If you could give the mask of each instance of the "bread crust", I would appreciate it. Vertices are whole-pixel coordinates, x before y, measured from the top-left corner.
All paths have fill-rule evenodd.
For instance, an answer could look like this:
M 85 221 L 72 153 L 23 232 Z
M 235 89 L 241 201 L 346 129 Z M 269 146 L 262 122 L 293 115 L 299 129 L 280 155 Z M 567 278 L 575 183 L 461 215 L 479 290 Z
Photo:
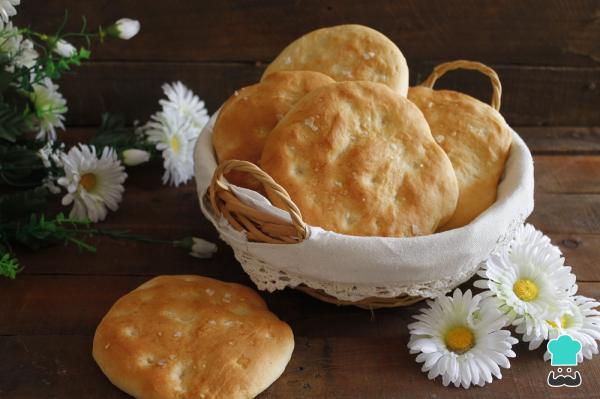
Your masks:
M 283 71 L 269 75 L 263 82 L 239 89 L 225 102 L 220 111 L 213 130 L 212 142 L 219 162 L 231 159 L 245 160 L 258 164 L 266 138 L 278 122 L 301 97 L 318 87 L 335 82 L 331 78 L 318 72 L 308 71 Z M 256 190 L 260 189 L 259 183 L 249 175 L 234 172 L 226 176 L 229 181 L 236 185 Z
M 434 90 L 426 87 L 418 86 L 409 88 L 408 98 L 421 109 L 431 129 L 433 136 L 448 155 L 454 168 L 459 183 L 459 196 L 457 208 L 452 218 L 441 227 L 441 231 L 461 227 L 469 223 L 496 201 L 497 187 L 509 153 L 512 140 L 510 130 L 501 114 L 490 106 L 466 94 L 448 90 Z
M 93 344 L 93 357 L 112 383 L 134 397 L 147 399 L 222 398 L 253 398 L 266 388 L 281 375 L 292 354 L 294 343 L 291 328 L 269 311 L 265 303 L 256 292 L 244 286 L 198 276 L 161 276 L 151 280 L 119 299 L 104 317 L 96 331 Z
M 284 70 L 309 70 L 321 72 L 331 77 L 337 81 L 362 80 L 381 83 L 386 85 L 403 96 L 407 95 L 409 71 L 406 60 L 400 50 L 393 42 L 380 32 L 365 26 L 353 24 L 348 24 L 319 29 L 308 33 L 299 38 L 290 44 L 276 57 L 263 74 L 263 80 L 273 72 Z
M 340 233 L 361 236 L 388 236 L 403 237 L 430 234 L 449 219 L 455 210 L 458 193 L 457 181 L 449 159 L 433 139 L 425 118 L 416 106 L 384 85 L 370 82 L 340 82 L 317 89 L 299 101 L 268 136 L 261 159 L 262 168 L 287 190 L 307 223 Z

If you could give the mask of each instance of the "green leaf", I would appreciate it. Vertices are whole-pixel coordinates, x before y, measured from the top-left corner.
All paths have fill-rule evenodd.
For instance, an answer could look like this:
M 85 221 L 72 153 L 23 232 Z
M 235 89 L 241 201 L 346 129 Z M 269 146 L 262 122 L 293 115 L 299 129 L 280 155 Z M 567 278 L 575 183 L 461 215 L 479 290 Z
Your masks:
M 0 276 L 3 276 L 13 280 L 16 278 L 16 274 L 22 270 L 17 259 L 8 252 L 4 252 L 6 251 L 0 247 Z
M 60 70 L 69 70 L 69 64 L 68 60 L 63 58 L 64 59 L 60 59 L 57 65 L 57 69 Z
M 44 74 L 48 77 L 52 79 L 56 79 L 59 75 L 57 69 L 57 67 L 54 62 L 51 58 L 48 58 L 46 62 L 45 67 Z
M 95 247 L 82 239 L 81 236 L 94 233 L 100 234 L 98 229 L 89 229 L 89 220 L 80 221 L 66 218 L 60 213 L 54 218 L 47 219 L 43 214 L 39 215 L 33 213 L 27 218 L 9 223 L 4 225 L 4 231 L 8 233 L 9 239 L 35 251 L 62 242 L 75 244 L 81 251 L 95 252 Z
M 89 59 L 91 55 L 91 51 L 89 49 L 82 47 L 81 47 L 79 51 L 79 57 L 82 61 L 84 59 Z

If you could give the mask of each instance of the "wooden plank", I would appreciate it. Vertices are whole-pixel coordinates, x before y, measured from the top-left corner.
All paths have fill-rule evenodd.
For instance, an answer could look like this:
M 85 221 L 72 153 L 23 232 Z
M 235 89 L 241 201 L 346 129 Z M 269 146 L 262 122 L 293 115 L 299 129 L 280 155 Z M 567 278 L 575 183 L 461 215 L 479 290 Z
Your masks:
M 179 274 L 201 274 L 212 277 L 220 276 L 232 281 L 242 281 L 244 275 L 239 265 L 235 260 L 231 248 L 217 237 L 217 233 L 201 237 L 218 244 L 218 251 L 211 259 L 199 259 L 192 257 L 181 249 L 167 245 L 153 244 L 125 241 L 116 241 L 108 238 L 87 240 L 97 247 L 97 253 L 79 252 L 75 246 L 64 247 L 60 245 L 36 252 L 19 251 L 21 263 L 24 268 L 23 275 L 51 274 L 89 275 L 122 275 L 143 276 L 168 273 Z M 146 236 L 156 238 L 168 238 L 164 231 L 147 231 Z M 176 232 L 181 237 L 183 232 Z
M 19 25 L 29 25 L 52 34 L 63 17 L 64 9 L 68 9 L 73 18 L 69 27 L 79 28 L 79 17 L 86 14 L 91 26 L 106 25 L 123 16 L 138 18 L 142 23 L 142 31 L 134 40 L 127 42 L 113 42 L 97 48 L 93 56 L 100 60 L 235 61 L 270 61 L 290 42 L 301 35 L 316 28 L 346 23 L 361 23 L 379 30 L 390 37 L 403 51 L 410 63 L 423 60 L 474 59 L 492 63 L 550 65 L 594 65 L 600 58 L 600 49 L 597 44 L 600 28 L 593 16 L 597 14 L 597 4 L 594 0 L 581 1 L 537 0 L 517 3 L 507 0 L 491 3 L 453 1 L 413 0 L 408 1 L 374 0 L 367 5 L 350 0 L 286 2 L 274 0 L 247 2 L 242 0 L 218 2 L 173 0 L 168 2 L 135 0 L 111 1 L 109 7 L 104 1 L 86 2 L 74 0 L 54 0 L 51 7 L 41 8 L 34 2 L 22 2 L 16 21 Z
M 507 397 L 529 399 L 536 397 L 553 398 L 566 398 L 563 390 L 550 388 L 546 384 L 546 377 L 551 368 L 548 362 L 542 361 L 543 349 L 529 352 L 523 343 L 515 347 L 518 357 L 511 360 L 511 369 L 502 370 L 503 378 L 482 389 L 478 388 L 467 390 L 443 387 L 440 381 L 429 381 L 405 346 L 408 341 L 407 327 L 403 326 L 392 335 L 385 337 L 307 337 L 296 334 L 296 344 L 292 358 L 283 375 L 266 391 L 258 398 L 302 398 L 306 397 L 339 399 L 346 398 L 397 398 L 401 392 L 415 398 L 474 398 L 503 399 Z M 0 337 L 0 351 L 4 356 L 0 366 L 0 394 L 4 398 L 39 398 L 41 393 L 48 398 L 128 398 L 110 383 L 95 364 L 91 356 L 91 337 L 79 335 L 47 335 L 43 336 L 10 336 Z M 577 367 L 582 376 L 583 383 L 579 388 L 568 391 L 568 398 L 597 398 L 600 387 L 600 357 L 596 356 Z
M 554 244 L 559 246 L 564 255 L 566 264 L 573 267 L 573 271 L 576 275 L 578 281 L 600 281 L 600 267 L 598 267 L 598 261 L 600 258 L 600 235 L 584 234 L 549 234 Z
M 535 212 L 529 217 L 528 221 L 546 233 L 592 234 L 596 234 L 600 233 L 600 195 L 596 194 L 580 194 L 576 195 L 562 194 L 549 194 L 537 192 L 535 195 Z
M 55 336 L 0 337 L 0 350 L 7 361 L 0 365 L 0 371 L 3 375 L 0 379 L 0 397 L 8 399 L 61 398 L 127 398 L 128 396 L 120 392 L 110 384 L 93 361 L 91 357 L 91 346 L 92 338 L 88 336 L 73 336 L 53 335 Z
M 0 319 L 0 335 L 33 334 L 93 334 L 97 323 L 117 299 L 151 277 L 130 276 L 110 277 L 78 276 L 23 276 L 23 278 L 8 284 L 0 282 L 1 289 L 0 298 L 7 300 L 9 304 L 0 305 L 3 315 Z M 298 334 L 328 336 L 339 334 L 362 335 L 366 336 L 372 334 L 370 321 L 372 317 L 370 313 L 352 307 L 338 307 L 320 302 L 294 290 L 287 290 L 272 294 L 262 293 L 272 310 L 292 325 Z M 377 313 L 378 335 L 393 331 L 399 324 L 408 322 L 409 310 L 400 313 L 386 310 Z M 216 277 L 229 281 L 234 281 L 253 286 L 247 277 L 239 270 L 232 278 L 225 272 Z M 327 323 L 334 316 L 359 324 L 355 329 L 346 331 L 340 325 Z M 62 309 L 58 314 L 52 309 Z M 91 295 L 86 294 L 91 290 L 95 292 Z M 73 301 L 73 298 L 86 299 Z
M 595 154 L 600 154 L 600 128 L 596 127 L 515 127 L 515 129 L 526 142 L 533 153 L 544 154 L 553 154 L 560 153 L 567 154 L 571 153 L 584 154 L 590 153 Z
M 124 113 L 131 122 L 135 119 L 145 122 L 151 114 L 159 109 L 158 100 L 162 96 L 161 85 L 165 82 L 180 80 L 185 83 L 206 102 L 209 112 L 214 112 L 236 89 L 257 82 L 265 66 L 243 63 L 197 63 L 149 62 L 143 63 L 121 62 L 103 62 L 85 64 L 77 74 L 65 76 L 61 83 L 61 89 L 68 101 L 69 112 L 66 121 L 71 125 L 98 125 L 101 113 L 106 111 Z M 600 86 L 595 83 L 600 81 L 600 68 L 527 67 L 494 65 L 502 80 L 503 90 L 502 112 L 511 125 L 535 126 L 539 125 L 566 126 L 600 126 Z M 487 101 L 491 90 L 488 80 L 478 74 L 460 71 L 451 74 L 441 80 L 438 87 L 460 90 Z M 411 84 L 420 83 L 430 72 L 434 64 L 430 63 L 411 64 Z
M 600 156 L 534 156 L 536 191 L 546 193 L 581 194 L 600 194 Z
M 78 334 L 91 335 L 102 317 L 117 299 L 153 276 L 42 276 L 22 276 L 13 282 L 3 279 L 0 283 L 0 335 L 24 335 Z M 348 335 L 368 335 L 372 334 L 370 321 L 372 317 L 368 311 L 350 307 L 338 307 L 318 301 L 294 289 L 270 294 L 261 292 L 271 309 L 291 325 L 298 334 L 309 336 L 316 334 L 320 336 Z M 399 312 L 384 310 L 377 313 L 378 334 L 383 334 L 399 324 L 408 322 L 409 309 Z M 254 287 L 238 266 L 236 273 L 224 271 L 214 277 L 227 281 L 233 281 Z M 327 322 L 333 317 L 339 318 L 363 325 L 348 331 L 341 325 Z M 174 273 L 166 267 L 161 274 Z M 211 275 L 198 270 L 196 274 Z
M 19 279 L 13 284 L 2 281 L 2 298 L 6 300 L 1 306 L 0 319 L 1 328 L 0 335 L 11 335 L 22 334 L 26 332 L 37 334 L 92 334 L 95 329 L 94 325 L 98 323 L 116 299 L 148 279 L 144 277 L 122 277 L 118 278 L 72 277 L 38 276 L 40 277 Z
M 205 101 L 209 112 L 213 113 L 237 88 L 256 82 L 261 74 L 262 69 L 251 65 L 230 63 L 222 64 L 168 63 L 89 63 L 83 66 L 76 75 L 65 76 L 60 85 L 68 101 L 69 111 L 67 117 L 68 124 L 98 126 L 102 112 L 122 113 L 131 121 L 138 118 L 141 123 L 147 122 L 149 116 L 160 109 L 158 101 L 164 95 L 161 89 L 162 83 L 180 80 L 186 84 Z
M 98 323 L 116 300 L 153 276 L 41 276 L 22 276 L 14 281 L 0 280 L 0 335 L 51 335 L 55 334 L 72 335 L 92 335 Z M 352 307 L 340 307 L 318 301 L 296 290 L 287 289 L 270 294 L 265 292 L 260 292 L 270 309 L 290 325 L 296 334 L 303 336 L 337 336 L 387 336 L 397 334 L 398 329 L 410 321 L 410 316 L 423 305 L 417 304 L 404 308 L 377 310 L 373 316 L 367 311 Z M 579 294 L 600 299 L 600 282 L 589 282 L 581 281 L 579 285 Z M 254 287 L 247 277 L 239 272 L 230 279 L 226 273 L 216 277 L 226 281 L 233 281 Z M 472 289 L 472 281 L 462 285 L 463 290 Z M 173 273 L 166 268 L 162 274 Z M 206 273 L 198 272 L 201 276 Z

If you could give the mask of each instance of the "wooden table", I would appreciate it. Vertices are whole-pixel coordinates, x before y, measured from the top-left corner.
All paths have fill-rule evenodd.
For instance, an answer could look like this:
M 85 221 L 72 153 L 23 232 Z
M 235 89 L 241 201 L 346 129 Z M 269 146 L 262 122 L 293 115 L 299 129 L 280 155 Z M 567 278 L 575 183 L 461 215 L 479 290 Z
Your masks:
M 123 111 L 130 118 L 146 119 L 156 108 L 162 82 L 181 78 L 205 100 L 211 112 L 238 87 L 257 81 L 266 63 L 288 42 L 309 29 L 346 22 L 361 22 L 383 31 L 399 44 L 410 63 L 412 84 L 420 82 L 438 61 L 462 57 L 485 61 L 498 70 L 504 86 L 503 113 L 534 152 L 536 180 L 536 208 L 529 220 L 560 246 L 578 278 L 580 293 L 600 299 L 600 127 L 600 78 L 598 39 L 598 1 L 500 2 L 483 6 L 466 2 L 396 1 L 370 1 L 368 6 L 349 1 L 263 2 L 128 1 L 88 2 L 57 0 L 50 10 L 25 1 L 16 22 L 50 30 L 67 6 L 73 15 L 87 14 L 92 24 L 127 16 L 142 19 L 142 34 L 131 42 L 108 45 L 94 53 L 95 59 L 77 75 L 66 77 L 61 86 L 69 102 L 71 125 L 95 126 L 102 110 Z M 170 247 L 97 239 L 98 254 L 79 253 L 73 247 L 56 247 L 37 253 L 19 253 L 25 269 L 15 281 L 0 280 L 0 398 L 126 398 L 104 377 L 91 358 L 91 342 L 96 325 L 115 300 L 153 276 L 164 274 L 198 274 L 253 286 L 227 247 L 200 213 L 193 184 L 178 189 L 161 186 L 159 164 L 131 169 L 121 210 L 111 214 L 103 225 L 161 238 L 197 236 L 220 243 L 216 257 L 201 261 Z M 511 369 L 503 371 L 504 378 L 482 389 L 456 390 L 428 380 L 406 348 L 410 318 L 421 305 L 372 312 L 322 303 L 292 290 L 263 295 L 272 311 L 292 326 L 297 346 L 285 373 L 261 398 L 527 398 L 600 398 L 600 355 L 580 366 L 584 384 L 577 389 L 550 389 L 545 382 L 550 366 L 542 360 L 543 349 L 531 352 L 521 343 Z M 470 74 L 457 73 L 444 79 L 443 86 L 460 88 L 484 99 L 489 95 L 488 82 Z M 90 128 L 70 128 L 64 136 L 86 137 Z

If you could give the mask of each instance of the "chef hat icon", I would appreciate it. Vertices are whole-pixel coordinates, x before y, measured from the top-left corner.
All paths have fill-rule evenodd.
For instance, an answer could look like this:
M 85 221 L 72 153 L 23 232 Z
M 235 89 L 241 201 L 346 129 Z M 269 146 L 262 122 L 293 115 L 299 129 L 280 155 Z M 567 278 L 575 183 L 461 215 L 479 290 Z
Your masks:
M 551 366 L 577 366 L 577 354 L 581 351 L 582 347 L 581 343 L 570 336 L 565 334 L 549 341 L 547 348 L 551 355 Z

